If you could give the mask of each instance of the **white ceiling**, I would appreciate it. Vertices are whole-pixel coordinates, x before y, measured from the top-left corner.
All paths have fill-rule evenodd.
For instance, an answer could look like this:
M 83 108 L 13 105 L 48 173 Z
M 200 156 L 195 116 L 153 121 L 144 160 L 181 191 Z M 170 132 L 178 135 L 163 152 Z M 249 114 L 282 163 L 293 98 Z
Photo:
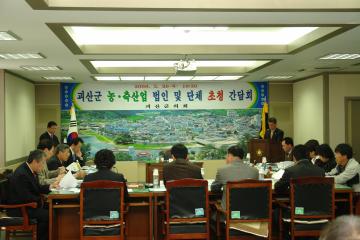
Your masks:
M 280 11 L 243 12 L 187 11 L 180 12 L 174 11 L 116 11 L 60 10 L 33 10 L 25 0 L 0 0 L 0 31 L 11 31 L 21 38 L 21 41 L 0 41 L 0 53 L 42 53 L 47 59 L 19 60 L 6 60 L 0 59 L 0 69 L 5 69 L 36 82 L 44 82 L 43 76 L 72 76 L 78 82 L 94 81 L 90 72 L 80 61 L 85 59 L 131 60 L 142 60 L 150 59 L 169 60 L 180 59 L 184 55 L 160 54 L 146 55 L 142 54 L 130 55 L 74 55 L 50 29 L 46 24 L 53 23 L 104 24 L 185 24 L 210 24 L 267 25 L 285 24 L 292 25 L 360 25 L 360 12 L 340 11 L 303 12 L 295 11 L 288 12 Z M 343 33 L 294 54 L 268 54 L 246 55 L 237 54 L 191 55 L 196 59 L 236 59 L 240 60 L 257 59 L 281 60 L 256 71 L 246 74 L 244 80 L 249 81 L 263 80 L 266 75 L 294 75 L 294 80 L 328 71 L 315 69 L 315 67 L 340 67 L 337 71 L 346 72 L 360 72 L 360 59 L 356 60 L 335 61 L 327 60 L 318 60 L 318 58 L 329 53 L 360 53 L 360 26 L 355 27 Z M 60 66 L 63 70 L 55 72 L 48 71 L 32 72 L 19 69 L 23 65 L 53 65 Z

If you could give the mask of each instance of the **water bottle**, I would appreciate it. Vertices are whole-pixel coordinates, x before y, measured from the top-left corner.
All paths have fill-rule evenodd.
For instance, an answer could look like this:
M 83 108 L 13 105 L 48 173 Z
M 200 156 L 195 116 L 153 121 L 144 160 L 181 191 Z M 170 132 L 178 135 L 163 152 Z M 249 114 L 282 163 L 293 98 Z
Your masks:
M 159 186 L 159 174 L 158 169 L 154 168 L 156 169 L 153 169 L 153 186 L 154 188 L 158 188 Z
M 250 161 L 250 153 L 247 153 L 246 158 L 246 162 L 249 166 L 251 162 Z
M 266 165 L 267 161 L 266 157 L 262 157 L 262 167 L 265 174 L 266 171 Z
M 201 168 L 201 174 L 203 179 L 205 179 L 205 175 L 204 168 Z

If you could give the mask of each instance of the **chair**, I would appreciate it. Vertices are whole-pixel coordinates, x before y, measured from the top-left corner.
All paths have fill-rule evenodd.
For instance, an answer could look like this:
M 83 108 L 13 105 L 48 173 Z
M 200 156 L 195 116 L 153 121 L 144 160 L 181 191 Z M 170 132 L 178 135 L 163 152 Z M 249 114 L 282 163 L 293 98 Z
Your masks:
M 282 206 L 280 213 L 280 239 L 282 239 L 283 226 L 283 222 L 288 222 L 291 238 L 293 240 L 297 237 L 319 237 L 322 229 L 326 224 L 334 218 L 334 178 L 316 177 L 305 177 L 303 178 L 291 179 L 290 186 L 290 206 Z
M 165 229 L 166 239 L 209 239 L 209 213 L 208 190 L 208 183 L 206 180 L 192 179 L 181 179 L 183 180 L 168 181 L 166 184 L 166 210 L 164 210 L 165 220 Z
M 87 182 L 81 184 L 80 195 L 80 240 L 93 240 L 104 239 L 108 240 L 117 239 L 124 239 L 124 232 L 125 226 L 124 215 L 125 211 L 124 210 L 125 206 L 124 201 L 124 183 L 104 180 Z
M 0 225 L 1 229 L 5 231 L 5 239 L 8 240 L 10 239 L 10 233 L 16 234 L 18 231 L 23 232 L 31 232 L 32 239 L 35 240 L 37 239 L 37 224 L 36 219 L 29 219 L 29 217 L 26 208 L 36 208 L 37 204 L 35 202 L 31 203 L 21 204 L 8 204 L 8 194 L 10 189 L 9 178 L 12 176 L 7 176 L 0 179 L 0 208 L 2 212 L 0 219 Z M 14 210 L 19 209 L 21 213 L 21 217 L 10 217 L 6 215 L 6 210 Z
M 218 238 L 220 237 L 221 228 L 220 226 L 222 221 L 225 226 L 225 234 L 227 240 L 234 239 L 262 239 L 264 238 L 271 239 L 272 231 L 272 185 L 271 181 L 261 181 L 249 179 L 235 182 L 227 182 L 226 187 L 226 210 L 222 209 L 219 204 L 216 205 L 217 211 L 216 224 L 217 228 Z M 251 226 L 255 224 L 261 227 L 260 228 Z

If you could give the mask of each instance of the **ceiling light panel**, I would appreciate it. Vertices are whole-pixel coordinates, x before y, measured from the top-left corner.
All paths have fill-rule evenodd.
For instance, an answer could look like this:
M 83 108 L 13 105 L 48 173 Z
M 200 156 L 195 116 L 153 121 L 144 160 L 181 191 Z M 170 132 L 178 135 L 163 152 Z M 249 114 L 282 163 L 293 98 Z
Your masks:
M 339 53 L 335 54 L 330 54 L 320 58 L 320 59 L 325 60 L 351 60 L 355 59 L 360 58 L 360 54 L 342 54 Z
M 0 31 L 0 41 L 10 41 L 19 40 L 15 35 L 7 31 Z
M 284 45 L 289 44 L 310 33 L 319 27 L 225 27 L 211 27 L 207 26 L 203 27 L 186 27 L 182 26 L 158 27 L 100 27 L 78 26 L 66 26 L 65 29 L 78 46 L 89 45 Z
M 275 75 L 273 76 L 268 76 L 264 78 L 267 80 L 280 80 L 289 79 L 293 77 L 294 76 L 286 75 L 281 75 L 275 76 Z
M 95 76 L 94 78 L 99 81 L 115 81 L 120 80 L 120 77 L 118 76 Z
M 75 79 L 73 77 L 65 76 L 43 76 L 45 77 L 41 77 L 47 80 L 71 80 Z
M 0 58 L 9 60 L 28 59 L 40 59 L 44 58 L 43 56 L 37 53 L 0 53 Z
M 54 71 L 61 70 L 61 68 L 57 66 L 23 66 L 19 67 L 25 70 L 34 71 Z

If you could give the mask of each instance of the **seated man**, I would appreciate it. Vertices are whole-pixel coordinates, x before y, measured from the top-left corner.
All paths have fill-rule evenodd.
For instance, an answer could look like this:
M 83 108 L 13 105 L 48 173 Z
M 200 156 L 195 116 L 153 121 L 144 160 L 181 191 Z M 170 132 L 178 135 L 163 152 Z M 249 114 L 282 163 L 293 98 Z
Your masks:
M 15 171 L 13 175 L 10 180 L 10 187 L 9 202 L 12 204 L 21 204 L 34 202 L 37 203 L 37 208 L 28 208 L 28 214 L 31 219 L 36 219 L 38 228 L 37 232 L 39 240 L 44 240 L 48 239 L 48 218 L 49 214 L 47 209 L 44 209 L 42 201 L 41 194 L 48 194 L 51 188 L 55 188 L 58 186 L 56 184 L 46 185 L 40 185 L 37 174 L 42 170 L 45 163 L 45 153 L 40 150 L 33 150 L 30 154 L 26 162 L 20 165 Z M 21 216 L 20 210 L 14 209 L 8 212 L 9 215 L 14 217 Z
M 70 147 L 70 154 L 68 158 L 68 161 L 65 162 L 65 167 L 69 166 L 71 163 L 75 162 L 79 162 L 79 163 L 81 167 L 85 165 L 85 162 L 84 162 L 81 150 L 81 148 L 84 143 L 84 142 L 81 137 L 80 139 L 79 137 L 68 143 L 68 144 Z
M 295 163 L 295 165 L 291 167 L 285 169 L 285 171 L 283 175 L 279 181 L 275 183 L 275 191 L 278 193 L 288 193 L 290 186 L 290 180 L 294 178 L 307 177 L 321 177 L 325 176 L 324 170 L 313 164 L 307 159 L 307 151 L 305 145 L 296 145 L 293 150 L 293 160 Z
M 334 176 L 334 180 L 336 184 L 342 184 L 347 185 L 353 188 L 355 192 L 360 192 L 359 176 L 360 170 L 360 166 L 358 162 L 353 158 L 353 151 L 351 146 L 347 144 L 339 144 L 335 149 L 335 157 L 337 165 L 329 173 L 325 174 L 329 176 Z
M 232 146 L 227 150 L 227 154 L 226 161 L 227 166 L 218 169 L 215 180 L 211 186 L 211 192 L 220 192 L 225 185 L 229 181 L 237 181 L 245 179 L 259 179 L 259 173 L 257 169 L 248 165 L 243 162 L 244 152 L 239 146 Z M 222 208 L 226 210 L 226 191 L 223 191 L 222 202 Z
M 319 145 L 319 143 L 318 141 L 314 139 L 309 139 L 305 144 L 306 149 L 307 147 L 307 152 L 308 158 L 314 165 L 316 161 L 319 157 L 316 150 Z
M 285 137 L 282 141 L 282 148 L 285 153 L 285 161 L 293 161 L 293 150 L 294 146 L 293 139 L 289 137 Z
M 186 178 L 203 179 L 201 172 L 201 168 L 198 166 L 194 164 L 189 162 L 188 157 L 188 149 L 182 144 L 175 144 L 171 149 L 171 154 L 174 161 L 170 163 L 164 165 L 163 172 L 164 183 L 165 185 L 166 181 L 183 179 Z
M 50 184 L 57 181 L 58 183 L 61 178 L 66 171 L 64 167 L 59 167 L 58 169 L 49 171 L 47 166 L 47 162 L 53 155 L 54 150 L 54 146 L 52 145 L 52 141 L 48 139 L 44 139 L 42 140 L 41 140 L 37 147 L 37 149 L 41 150 L 45 153 L 46 157 L 44 166 L 42 170 L 38 175 L 39 179 L 39 182 L 41 185 Z
M 98 151 L 95 156 L 94 162 L 98 171 L 90 174 L 86 175 L 83 181 L 84 182 L 88 182 L 100 180 L 107 180 L 119 182 L 125 182 L 124 196 L 124 200 L 127 201 L 128 199 L 128 192 L 126 184 L 126 180 L 123 175 L 123 174 L 116 173 L 110 170 L 112 169 L 112 168 L 115 164 L 115 157 L 112 151 L 107 149 L 103 149 L 99 151 Z
M 63 167 L 65 166 L 65 162 L 68 161 L 70 154 L 69 146 L 65 144 L 60 144 L 55 148 L 55 152 L 54 154 L 47 163 L 48 170 L 53 171 L 51 170 L 56 170 L 61 167 Z
M 266 130 L 265 134 L 264 139 L 269 139 L 277 142 L 281 142 L 282 141 L 284 136 L 284 132 L 281 129 L 277 128 L 277 119 L 273 117 L 272 117 L 268 119 L 268 123 L 269 129 Z

